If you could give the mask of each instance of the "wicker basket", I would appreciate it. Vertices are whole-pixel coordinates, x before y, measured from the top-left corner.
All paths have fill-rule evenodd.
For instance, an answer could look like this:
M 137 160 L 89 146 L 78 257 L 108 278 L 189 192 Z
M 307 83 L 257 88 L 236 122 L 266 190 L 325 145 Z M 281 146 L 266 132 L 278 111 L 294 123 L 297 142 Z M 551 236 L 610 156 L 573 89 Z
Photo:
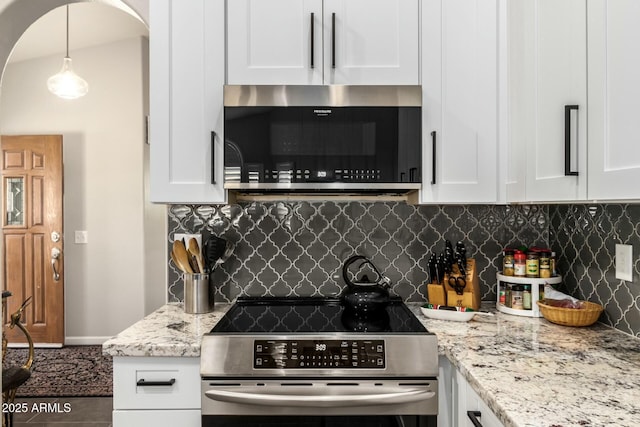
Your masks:
M 573 326 L 578 327 L 591 325 L 597 321 L 603 309 L 601 305 L 587 301 L 583 301 L 584 308 L 578 309 L 558 307 L 547 305 L 539 301 L 537 301 L 540 311 L 544 318 L 553 323 L 566 326 Z

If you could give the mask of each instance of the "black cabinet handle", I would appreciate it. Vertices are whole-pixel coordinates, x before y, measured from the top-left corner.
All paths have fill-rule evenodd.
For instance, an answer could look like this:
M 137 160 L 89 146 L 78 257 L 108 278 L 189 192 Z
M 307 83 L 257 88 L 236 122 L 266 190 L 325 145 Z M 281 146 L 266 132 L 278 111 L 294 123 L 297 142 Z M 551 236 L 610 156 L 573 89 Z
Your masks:
M 332 12 L 332 68 L 336 69 L 336 24 L 335 26 L 336 14 Z
M 211 133 L 211 184 L 216 184 L 215 175 L 215 138 L 216 134 L 213 130 Z
M 405 172 L 401 172 L 400 175 L 400 182 L 405 182 L 405 177 L 406 173 Z
M 437 164 L 436 153 L 436 131 L 432 131 L 431 133 L 432 141 L 432 174 L 431 185 L 435 185 L 436 183 L 436 168 Z
M 166 381 L 146 381 L 143 379 L 138 380 L 137 382 L 137 386 L 150 386 L 154 387 L 159 386 L 171 386 L 176 382 L 175 378 L 171 378 L 170 380 Z
M 571 168 L 571 110 L 578 110 L 580 106 L 576 105 L 565 105 L 565 170 L 565 176 L 578 176 L 578 171 L 572 171 Z
M 482 416 L 480 411 L 467 411 L 467 415 L 470 420 L 475 427 L 483 427 L 478 418 Z
M 314 26 L 314 15 L 313 11 L 310 15 L 310 24 L 311 40 L 310 53 L 311 57 L 310 62 L 310 68 L 313 69 L 314 67 L 314 33 L 315 35 Z

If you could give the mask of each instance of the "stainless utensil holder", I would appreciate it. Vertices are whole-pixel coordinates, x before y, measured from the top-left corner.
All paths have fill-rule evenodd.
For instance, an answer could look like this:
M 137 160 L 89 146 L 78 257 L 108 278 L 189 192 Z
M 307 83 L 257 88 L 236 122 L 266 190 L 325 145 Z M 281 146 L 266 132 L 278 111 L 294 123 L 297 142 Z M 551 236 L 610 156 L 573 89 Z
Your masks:
M 185 313 L 192 314 L 207 313 L 213 311 L 214 307 L 214 295 L 213 290 L 210 285 L 209 274 L 198 274 L 184 273 L 184 309 Z

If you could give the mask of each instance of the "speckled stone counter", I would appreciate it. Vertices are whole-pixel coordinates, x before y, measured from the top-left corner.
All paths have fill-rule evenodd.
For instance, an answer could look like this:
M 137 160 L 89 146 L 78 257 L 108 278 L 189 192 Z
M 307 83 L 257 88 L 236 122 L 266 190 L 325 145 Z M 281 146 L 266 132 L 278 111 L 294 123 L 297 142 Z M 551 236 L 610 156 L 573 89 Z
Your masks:
M 103 344 L 103 353 L 112 356 L 149 356 L 172 357 L 200 357 L 201 336 L 210 331 L 231 306 L 230 304 L 214 304 L 214 312 L 203 314 L 185 314 L 182 303 L 170 303 L 160 308 L 109 340 Z
M 640 340 L 599 324 L 584 328 L 565 327 L 553 324 L 543 319 L 521 317 L 500 313 L 492 317 L 478 316 L 466 323 L 427 319 L 421 313 L 418 305 L 412 305 L 413 310 L 429 330 L 438 336 L 439 354 L 444 354 L 460 371 L 478 394 L 506 426 L 528 427 L 617 426 L 640 426 Z
M 426 319 L 422 314 L 418 304 L 411 304 L 412 309 L 430 331 L 437 334 L 440 354 L 445 355 L 462 374 L 480 396 L 507 427 L 570 427 L 579 426 L 602 427 L 640 427 L 640 340 L 599 324 L 586 328 L 564 327 L 552 324 L 543 319 L 520 317 L 499 313 L 492 317 L 478 316 L 466 323 Z M 217 304 L 213 313 L 198 315 L 184 314 L 181 304 L 167 304 L 103 344 L 103 353 L 114 356 L 170 356 L 199 357 L 201 337 L 213 327 L 231 305 Z

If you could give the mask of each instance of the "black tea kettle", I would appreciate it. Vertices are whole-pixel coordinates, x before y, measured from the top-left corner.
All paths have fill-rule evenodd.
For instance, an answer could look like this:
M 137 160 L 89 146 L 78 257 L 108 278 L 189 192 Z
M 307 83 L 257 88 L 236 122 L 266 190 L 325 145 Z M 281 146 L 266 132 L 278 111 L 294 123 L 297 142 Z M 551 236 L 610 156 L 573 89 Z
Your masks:
M 342 271 L 343 277 L 347 287 L 343 293 L 342 298 L 345 308 L 349 309 L 358 315 L 363 316 L 374 315 L 384 309 L 389 303 L 390 296 L 388 289 L 391 283 L 390 279 L 382 274 L 378 269 L 367 257 L 360 255 L 354 255 L 346 260 L 343 266 Z M 363 274 L 359 280 L 352 279 L 350 274 L 349 267 L 358 261 L 362 261 L 355 272 L 356 275 L 365 265 L 369 265 L 377 276 L 375 280 L 370 280 L 366 274 Z

